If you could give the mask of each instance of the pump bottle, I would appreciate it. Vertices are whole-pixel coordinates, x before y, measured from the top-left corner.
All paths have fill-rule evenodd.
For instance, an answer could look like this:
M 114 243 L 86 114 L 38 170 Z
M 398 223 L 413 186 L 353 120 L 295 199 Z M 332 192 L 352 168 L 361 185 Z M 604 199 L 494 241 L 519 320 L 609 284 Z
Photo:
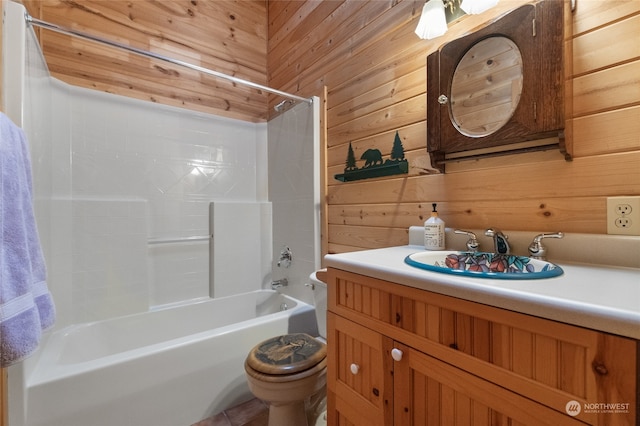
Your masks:
M 438 217 L 437 207 L 437 203 L 432 203 L 433 210 L 431 213 L 431 217 L 424 222 L 424 241 L 425 249 L 430 250 L 445 250 L 445 224 L 443 220 Z

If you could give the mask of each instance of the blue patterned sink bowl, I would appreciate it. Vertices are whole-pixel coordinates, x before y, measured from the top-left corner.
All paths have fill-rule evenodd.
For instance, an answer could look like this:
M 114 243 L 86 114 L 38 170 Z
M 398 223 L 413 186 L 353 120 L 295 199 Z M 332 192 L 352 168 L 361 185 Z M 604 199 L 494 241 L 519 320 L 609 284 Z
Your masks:
M 561 267 L 549 262 L 522 256 L 500 254 L 483 252 L 435 251 L 425 251 L 412 254 L 405 258 L 405 263 L 414 267 L 434 272 L 458 275 L 477 278 L 483 278 L 517 280 L 545 279 L 562 275 L 564 272 Z

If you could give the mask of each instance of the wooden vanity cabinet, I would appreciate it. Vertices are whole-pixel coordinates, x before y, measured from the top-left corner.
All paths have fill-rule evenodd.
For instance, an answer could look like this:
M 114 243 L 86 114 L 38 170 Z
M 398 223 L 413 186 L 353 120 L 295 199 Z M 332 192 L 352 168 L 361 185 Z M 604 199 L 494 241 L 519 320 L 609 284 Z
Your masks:
M 329 267 L 328 280 L 329 297 L 328 306 L 328 425 L 335 425 L 475 425 L 637 425 L 638 341 L 463 300 L 339 270 Z

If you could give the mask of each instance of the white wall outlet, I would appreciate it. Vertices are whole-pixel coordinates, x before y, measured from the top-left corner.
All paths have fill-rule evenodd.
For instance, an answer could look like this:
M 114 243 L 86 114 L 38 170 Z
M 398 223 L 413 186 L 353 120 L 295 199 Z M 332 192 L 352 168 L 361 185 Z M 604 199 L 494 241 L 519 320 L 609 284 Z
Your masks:
M 607 233 L 610 234 L 640 236 L 640 196 L 620 196 L 618 197 L 611 197 L 607 198 Z

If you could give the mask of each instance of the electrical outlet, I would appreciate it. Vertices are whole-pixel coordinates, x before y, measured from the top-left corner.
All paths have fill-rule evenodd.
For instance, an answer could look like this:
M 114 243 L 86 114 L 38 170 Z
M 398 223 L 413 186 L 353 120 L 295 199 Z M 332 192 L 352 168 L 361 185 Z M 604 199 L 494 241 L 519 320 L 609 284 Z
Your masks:
M 620 197 L 611 197 L 607 198 L 607 233 L 610 234 L 640 236 L 640 196 L 622 196 Z
M 617 215 L 621 216 L 628 215 L 632 212 L 632 208 L 630 204 L 622 203 L 624 204 L 616 204 L 615 209 Z
M 615 219 L 614 223 L 617 228 L 630 228 L 632 225 L 631 219 L 630 219 L 626 217 L 619 217 Z

